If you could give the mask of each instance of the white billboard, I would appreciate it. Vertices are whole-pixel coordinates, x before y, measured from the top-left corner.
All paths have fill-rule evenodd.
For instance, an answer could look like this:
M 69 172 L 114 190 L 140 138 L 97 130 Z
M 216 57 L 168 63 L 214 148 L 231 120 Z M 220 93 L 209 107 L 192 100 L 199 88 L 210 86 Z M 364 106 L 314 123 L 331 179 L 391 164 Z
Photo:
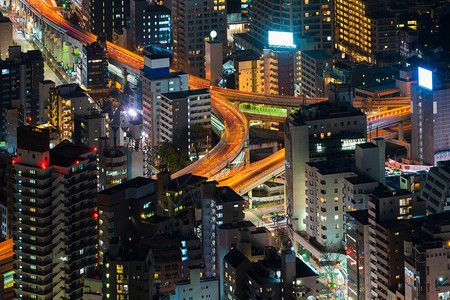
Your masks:
M 430 90 L 434 89 L 433 88 L 432 71 L 419 67 L 418 70 L 418 82 L 419 86 L 421 86 Z
M 291 32 L 268 31 L 268 37 L 269 45 L 278 46 L 295 47 L 295 45 L 293 39 L 293 33 Z

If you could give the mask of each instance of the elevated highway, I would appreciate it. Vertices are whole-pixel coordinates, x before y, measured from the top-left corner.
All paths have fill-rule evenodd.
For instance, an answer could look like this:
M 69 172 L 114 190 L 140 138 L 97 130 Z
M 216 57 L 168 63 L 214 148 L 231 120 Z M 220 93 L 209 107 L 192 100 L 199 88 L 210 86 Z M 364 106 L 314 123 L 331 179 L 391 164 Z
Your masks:
M 309 104 L 327 100 L 323 98 L 302 98 L 283 96 L 247 93 L 210 86 L 209 81 L 190 75 L 189 77 L 190 85 L 197 88 L 210 88 L 212 96 L 212 108 L 224 122 L 226 130 L 217 146 L 201 159 L 188 167 L 174 174 L 175 177 L 188 173 L 204 176 L 211 177 L 222 169 L 239 155 L 243 148 L 248 135 L 248 126 L 245 117 L 238 108 L 230 104 L 229 101 L 289 107 L 297 107 L 303 104 Z M 72 24 L 61 16 L 47 2 L 36 0 L 20 0 L 25 10 L 39 20 L 68 38 L 81 45 L 96 41 L 96 36 Z M 284 167 L 284 149 L 260 162 L 256 165 L 251 165 L 244 171 L 219 181 L 221 185 L 230 185 L 241 194 L 249 190 L 254 186 L 283 171 Z M 128 72 L 137 75 L 143 67 L 144 61 L 143 57 L 114 44 L 107 42 L 109 56 L 115 66 L 121 68 L 124 74 Z M 405 107 L 396 110 L 384 112 L 368 117 L 368 124 L 402 116 L 409 113 Z M 397 99 L 393 102 L 406 101 L 406 99 Z M 389 99 L 382 100 L 389 101 Z

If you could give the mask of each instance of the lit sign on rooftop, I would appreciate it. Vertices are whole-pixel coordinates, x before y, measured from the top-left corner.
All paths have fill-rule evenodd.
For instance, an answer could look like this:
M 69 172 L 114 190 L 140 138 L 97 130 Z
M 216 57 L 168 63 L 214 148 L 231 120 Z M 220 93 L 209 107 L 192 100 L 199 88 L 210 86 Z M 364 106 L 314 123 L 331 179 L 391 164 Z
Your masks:
M 293 33 L 291 32 L 268 31 L 268 37 L 269 45 L 276 46 L 295 47 L 295 45 L 293 39 Z
M 432 90 L 433 88 L 433 75 L 431 70 L 429 70 L 419 67 L 418 70 L 418 82 L 419 86 Z

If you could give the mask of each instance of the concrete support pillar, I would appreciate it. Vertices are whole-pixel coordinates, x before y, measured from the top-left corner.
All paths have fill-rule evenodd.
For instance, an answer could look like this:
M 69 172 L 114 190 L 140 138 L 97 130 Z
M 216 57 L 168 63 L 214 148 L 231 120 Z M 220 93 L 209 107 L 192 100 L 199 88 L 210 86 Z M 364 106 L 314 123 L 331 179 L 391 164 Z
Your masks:
M 74 69 L 74 58 L 73 60 L 74 54 L 74 50 L 72 44 L 68 43 L 67 44 L 68 59 L 67 64 L 69 68 Z
M 288 107 L 286 108 L 287 112 L 287 116 L 288 118 L 291 113 L 292 109 L 291 107 L 290 107 Z
M 404 136 L 403 123 L 402 121 L 398 123 L 398 140 L 400 141 L 404 141 Z
M 59 63 L 63 62 L 63 43 L 60 38 L 58 38 L 56 44 L 56 58 L 58 62 Z
M 126 68 L 124 67 L 122 68 L 123 84 L 123 88 L 124 90 L 127 84 L 127 80 L 128 72 Z
M 63 51 L 62 60 L 64 68 L 67 68 L 68 66 L 68 58 L 69 54 L 68 50 L 68 46 L 66 42 L 64 42 L 63 45 Z
M 239 110 L 240 101 L 237 101 L 237 99 L 234 103 L 235 108 Z

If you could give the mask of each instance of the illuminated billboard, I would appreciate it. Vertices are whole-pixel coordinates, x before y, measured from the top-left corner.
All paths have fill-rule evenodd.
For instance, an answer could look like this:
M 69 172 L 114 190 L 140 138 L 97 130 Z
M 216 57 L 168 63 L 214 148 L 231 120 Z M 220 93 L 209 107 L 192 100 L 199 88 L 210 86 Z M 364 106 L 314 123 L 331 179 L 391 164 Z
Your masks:
M 432 90 L 433 88 L 432 71 L 419 67 L 418 70 L 418 82 L 419 86 Z
M 269 31 L 268 36 L 269 45 L 276 46 L 296 47 L 295 46 L 293 39 L 293 34 L 294 33 L 290 32 Z

